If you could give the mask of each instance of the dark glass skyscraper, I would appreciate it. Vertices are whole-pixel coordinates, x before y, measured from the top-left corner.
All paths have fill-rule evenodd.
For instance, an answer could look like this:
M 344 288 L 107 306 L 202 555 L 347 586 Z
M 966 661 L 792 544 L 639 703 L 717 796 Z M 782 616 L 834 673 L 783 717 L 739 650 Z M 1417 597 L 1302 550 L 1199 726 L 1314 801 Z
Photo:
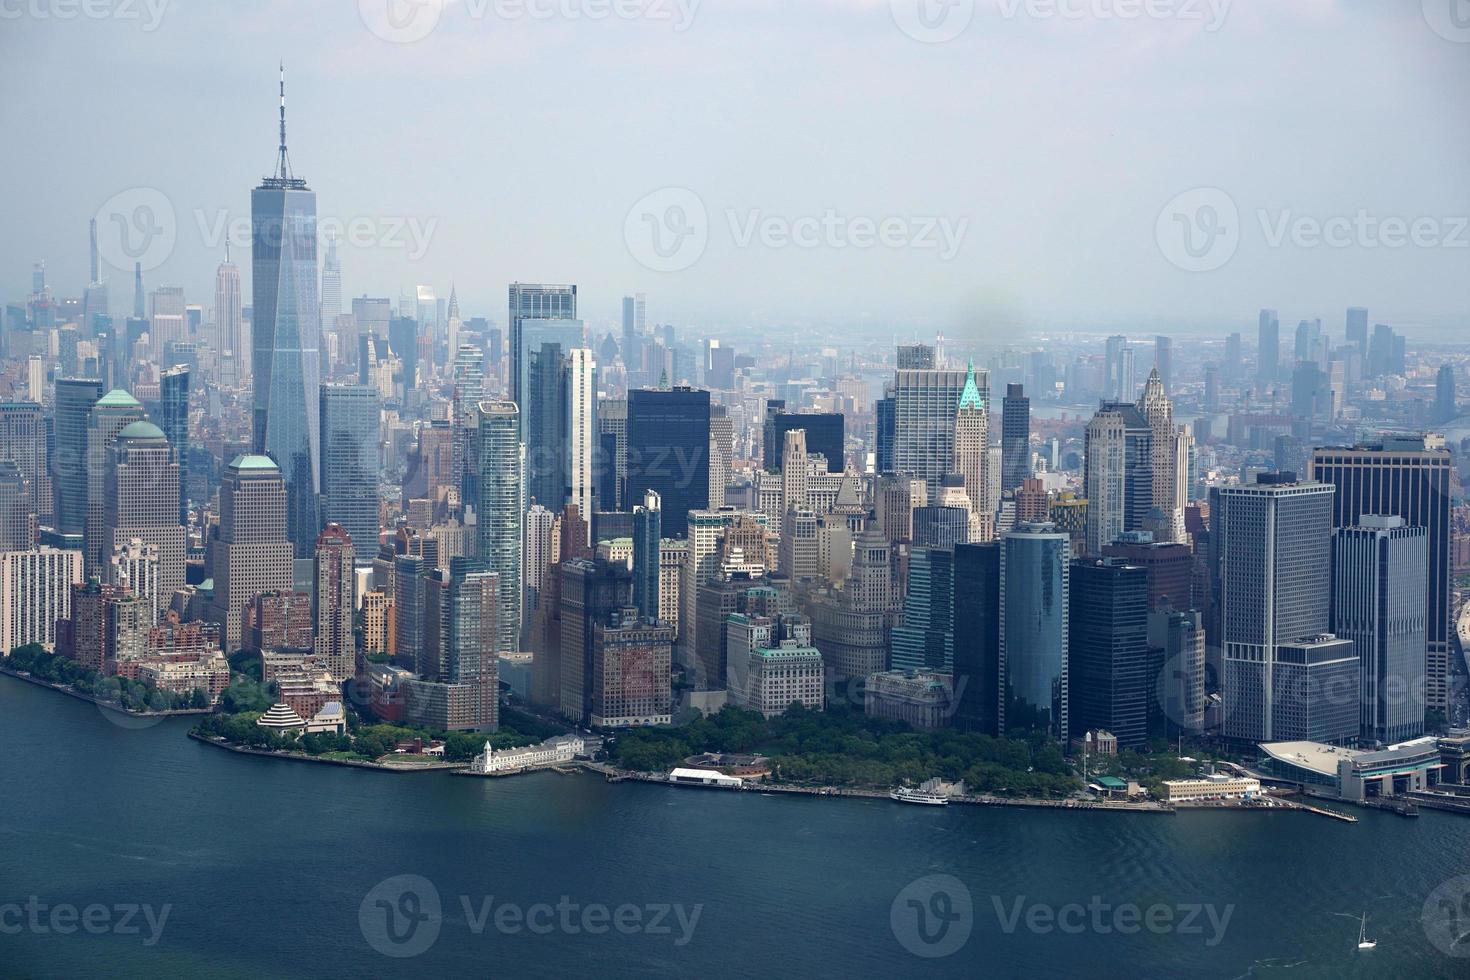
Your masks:
M 996 542 L 956 545 L 953 557 L 953 649 L 954 693 L 957 703 L 955 723 L 959 729 L 995 736 L 1000 734 L 999 585 L 1000 571 L 1000 545 Z
M 780 472 L 782 449 L 787 431 L 805 430 L 808 455 L 821 454 L 827 460 L 827 472 L 844 472 L 844 416 L 840 413 L 787 413 L 783 410 L 772 412 L 769 407 L 763 433 L 763 466 L 767 472 Z
M 355 545 L 355 558 L 359 564 L 370 564 L 375 556 L 379 532 L 378 454 L 379 400 L 377 390 L 369 385 L 346 384 L 324 384 L 320 388 L 321 505 L 323 522 L 339 524 L 347 531 Z
M 538 502 L 554 513 L 559 512 L 566 502 L 570 480 L 567 470 L 568 404 L 566 350 L 558 343 L 545 343 L 529 352 L 528 385 L 525 395 L 527 400 L 522 406 L 525 429 L 528 504 Z
M 280 134 L 276 171 L 252 191 L 253 351 L 254 451 L 271 456 L 280 468 L 287 487 L 287 530 L 297 557 L 309 557 L 318 534 L 319 452 L 318 404 L 320 323 L 318 306 L 316 198 L 304 179 L 293 177 L 286 149 L 284 85 L 281 81 Z
M 187 466 L 190 443 L 189 434 L 189 393 L 190 373 L 187 367 L 179 366 L 168 369 L 162 374 L 160 385 L 160 426 L 174 452 L 178 465 L 179 487 L 179 523 L 187 527 L 189 506 L 188 493 Z
M 632 600 L 642 616 L 650 623 L 659 620 L 661 556 L 660 551 L 661 533 L 661 502 L 658 493 L 650 491 L 644 495 L 643 504 L 634 507 L 633 520 L 633 573 Z
M 641 500 L 648 489 L 658 492 L 662 505 L 663 535 L 670 537 L 686 536 L 689 510 L 705 510 L 709 505 L 710 392 L 680 386 L 670 390 L 636 390 L 629 393 L 627 432 L 628 456 L 625 501 Z
M 581 324 L 577 324 L 576 340 L 559 338 L 536 338 L 533 343 L 528 343 L 523 330 L 524 320 L 576 320 L 576 285 L 546 285 L 514 283 L 509 288 L 509 311 L 510 381 L 511 399 L 524 411 L 530 350 L 538 349 L 545 339 L 552 339 L 563 343 L 564 351 L 581 345 Z
M 1148 570 L 1116 560 L 1085 559 L 1074 563 L 1071 569 L 1069 647 L 1070 728 L 1072 736 L 1106 730 L 1116 736 L 1119 749 L 1139 749 L 1145 744 L 1149 685 L 1147 630 L 1148 600 Z
M 99 379 L 62 378 L 55 382 L 55 452 L 51 460 L 51 473 L 54 498 L 55 529 L 61 533 L 81 535 L 85 532 L 87 509 L 87 439 L 88 419 L 92 408 L 104 393 Z
M 1007 385 L 1007 391 L 1003 401 L 1002 436 L 1002 491 L 1018 489 L 1031 475 L 1029 455 L 1030 413 L 1030 402 L 1021 384 L 1012 383 Z

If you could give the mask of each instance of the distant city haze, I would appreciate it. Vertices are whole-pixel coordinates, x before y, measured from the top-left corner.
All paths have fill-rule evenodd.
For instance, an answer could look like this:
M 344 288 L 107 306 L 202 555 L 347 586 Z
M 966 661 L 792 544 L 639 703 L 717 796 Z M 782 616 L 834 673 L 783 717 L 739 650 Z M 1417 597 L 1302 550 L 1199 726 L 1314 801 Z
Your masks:
M 579 283 L 586 320 L 605 333 L 624 294 L 647 293 L 650 319 L 700 330 L 810 326 L 875 338 L 943 332 L 956 344 L 1008 344 L 1028 335 L 1067 330 L 1248 331 L 1262 305 L 1280 309 L 1282 323 L 1320 316 L 1336 334 L 1350 304 L 1424 341 L 1453 338 L 1470 318 L 1470 180 L 1470 40 L 1428 2 L 1163 3 L 1164 16 L 1124 15 L 1128 5 L 980 0 L 939 37 L 900 0 L 665 0 L 629 18 L 595 3 L 428 3 L 421 23 L 405 3 L 386 21 L 378 3 L 102 3 L 92 15 L 38 0 L 0 4 L 0 122 L 7 137 L 0 289 L 11 300 L 27 294 L 32 264 L 43 259 L 58 296 L 80 295 L 88 277 L 88 224 L 115 195 L 162 195 L 173 211 L 173 241 L 144 281 L 208 298 L 230 227 L 248 226 L 251 188 L 274 170 L 278 60 L 285 61 L 292 164 L 318 194 L 318 216 L 341 237 L 342 295 L 392 296 L 425 282 L 446 296 L 454 283 L 466 316 L 504 317 L 507 281 Z M 114 311 L 130 307 L 133 268 L 103 248 Z M 231 244 L 251 296 L 249 248 Z

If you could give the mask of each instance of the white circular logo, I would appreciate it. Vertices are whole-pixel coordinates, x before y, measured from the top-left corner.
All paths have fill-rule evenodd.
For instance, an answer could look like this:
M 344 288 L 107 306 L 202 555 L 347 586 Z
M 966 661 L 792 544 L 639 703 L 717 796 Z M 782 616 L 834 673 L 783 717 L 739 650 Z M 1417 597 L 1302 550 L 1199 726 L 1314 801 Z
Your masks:
M 426 952 L 437 940 L 442 924 L 442 909 L 439 891 L 428 879 L 417 875 L 399 875 L 384 880 L 367 893 L 359 908 L 359 923 L 362 934 L 372 948 L 383 955 L 395 958 L 411 958 Z
M 177 221 L 172 203 L 161 191 L 150 187 L 133 187 L 113 195 L 96 212 L 99 257 L 113 267 L 122 270 L 132 270 L 136 262 L 145 271 L 157 268 L 171 255 L 177 238 Z
M 1458 958 L 1470 958 L 1470 875 L 1461 875 L 1443 883 L 1430 894 L 1422 909 L 1421 921 L 1425 934 L 1435 948 L 1448 956 Z
M 951 41 L 963 33 L 972 21 L 975 10 L 974 0 L 890 0 L 891 12 L 895 23 L 901 31 L 913 39 L 923 43 L 936 44 Z
M 969 939 L 974 923 L 973 899 L 967 886 L 956 877 L 946 874 L 936 874 L 921 878 L 909 884 L 894 898 L 890 911 L 890 925 L 895 938 L 909 952 L 922 958 L 938 958 L 951 955 L 961 949 Z
M 625 242 L 632 257 L 653 272 L 676 272 L 690 268 L 701 258 L 707 248 L 709 237 L 708 215 L 703 201 L 694 191 L 680 187 L 667 187 L 652 192 L 635 203 L 626 216 L 624 230 Z
M 1439 36 L 1455 43 L 1470 43 L 1470 0 L 1422 0 L 1422 9 L 1423 15 L 1430 28 Z
M 1155 231 L 1158 247 L 1166 259 L 1178 268 L 1192 272 L 1207 272 L 1221 268 L 1230 261 L 1239 246 L 1241 231 L 1238 210 L 1233 200 L 1224 190 L 1202 186 L 1177 195 L 1161 211 L 1157 218 Z
M 358 6 L 361 19 L 370 32 L 379 38 L 390 43 L 406 44 L 416 42 L 425 38 L 436 28 L 442 15 L 446 0 L 359 0 Z

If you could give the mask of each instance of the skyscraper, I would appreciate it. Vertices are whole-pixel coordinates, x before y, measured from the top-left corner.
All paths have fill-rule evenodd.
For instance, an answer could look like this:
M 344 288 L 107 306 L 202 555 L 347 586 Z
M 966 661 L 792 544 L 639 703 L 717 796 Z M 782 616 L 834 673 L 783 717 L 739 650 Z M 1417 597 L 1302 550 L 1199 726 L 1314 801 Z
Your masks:
M 1069 625 L 1070 537 L 1050 524 L 1021 524 L 1000 539 L 999 660 L 1003 687 L 1001 717 L 1001 733 L 1041 731 L 1060 741 L 1069 733 Z
M 157 547 L 158 559 L 157 604 L 162 612 L 172 600 L 174 592 L 185 585 L 186 532 L 179 521 L 179 478 L 175 452 L 160 428 L 146 421 L 135 421 L 121 430 L 111 442 L 102 493 L 102 534 L 97 546 L 97 573 L 109 570 L 115 550 L 136 540 Z
M 1030 402 L 1021 384 L 1012 383 L 1007 385 L 1007 392 L 1003 402 L 1002 437 L 1002 462 L 1001 491 L 1018 489 L 1031 475 L 1029 442 L 1030 428 Z
M 568 485 L 568 394 L 567 349 L 556 343 L 547 342 L 527 352 L 529 363 L 526 380 L 525 401 L 521 402 L 526 452 L 526 493 L 528 500 L 541 504 L 554 512 L 559 512 L 566 502 Z
M 125 391 L 115 389 L 97 401 L 87 416 L 86 442 L 87 452 L 86 459 L 84 549 L 85 570 L 88 575 L 99 574 L 111 553 L 112 541 L 105 533 L 106 497 L 107 483 L 111 462 L 110 451 L 113 441 L 122 430 L 133 423 L 144 420 L 145 414 L 141 404 Z
M 681 387 L 665 390 L 642 389 L 629 392 L 627 429 L 628 465 L 624 501 L 640 500 L 649 489 L 659 493 L 664 536 L 683 537 L 687 532 L 689 512 L 709 507 L 710 392 Z
M 349 533 L 339 524 L 329 523 L 319 536 L 316 545 L 314 589 L 314 603 L 316 611 L 315 653 L 336 682 L 346 680 L 356 674 L 356 654 L 353 628 L 355 547 Z
M 1361 739 L 1391 745 L 1423 734 L 1425 721 L 1426 609 L 1421 599 L 1427 590 L 1428 545 L 1426 528 L 1407 526 L 1401 517 L 1363 515 L 1358 526 L 1340 528 L 1334 533 L 1332 623 L 1335 634 L 1351 641 L 1361 662 Z
M 1140 749 L 1146 744 L 1149 691 L 1153 678 L 1149 677 L 1147 633 L 1148 599 L 1148 574 L 1145 569 L 1116 560 L 1084 559 L 1074 562 L 1070 570 L 1069 683 L 1071 701 L 1069 719 L 1072 737 L 1104 729 L 1117 737 L 1119 749 Z
M 341 525 L 357 547 L 357 560 L 365 564 L 374 559 L 379 533 L 379 458 L 378 445 L 380 409 L 377 390 L 369 385 L 330 383 L 320 386 L 321 510 L 324 521 Z
M 321 279 L 320 314 L 320 328 L 322 336 L 335 329 L 337 316 L 342 313 L 341 266 L 337 253 L 337 240 L 333 238 L 327 242 L 327 249 L 322 268 Z
M 1453 365 L 1446 363 L 1439 368 L 1436 378 L 1434 413 L 1434 422 L 1441 423 L 1451 421 L 1458 415 L 1455 372 Z
M 661 501 L 657 492 L 650 490 L 645 494 L 642 505 L 635 506 L 633 518 L 633 571 L 632 602 L 645 620 L 651 623 L 659 620 L 661 561 L 660 549 L 661 537 Z
M 488 401 L 480 402 L 470 420 L 473 430 L 470 442 L 472 471 L 466 479 L 475 489 L 466 501 L 474 506 L 477 524 L 477 554 L 481 568 L 497 575 L 498 602 L 496 630 L 496 653 L 516 652 L 519 648 L 521 619 L 521 554 L 523 506 L 520 413 L 514 402 Z
M 320 311 L 317 294 L 317 256 L 316 197 L 303 178 L 293 176 L 286 147 L 284 79 L 283 70 L 280 91 L 280 136 L 275 173 L 251 192 L 252 230 L 254 451 L 276 460 L 287 491 L 287 532 L 298 557 L 309 558 L 318 533 L 319 455 L 319 372 Z
M 557 320 L 576 321 L 576 304 L 577 289 L 575 285 L 547 285 L 512 283 L 509 288 L 510 398 L 524 410 L 530 351 L 539 349 L 545 341 L 562 343 L 564 351 L 581 345 L 581 323 L 576 322 L 577 338 L 526 338 L 524 328 L 525 320 Z
M 63 534 L 83 535 L 86 527 L 87 507 L 87 446 L 88 421 L 92 408 L 102 396 L 102 383 L 97 379 L 58 378 L 55 385 L 55 450 L 50 460 L 50 473 L 54 499 L 53 508 L 56 530 Z
M 1262 474 L 1255 485 L 1219 487 L 1214 494 L 1211 533 L 1217 547 L 1223 663 L 1223 734 L 1228 738 L 1253 741 L 1304 740 L 1335 742 L 1357 737 L 1358 709 L 1355 696 L 1347 707 L 1330 695 L 1345 683 L 1356 693 L 1359 663 L 1350 643 L 1330 636 L 1332 485 L 1313 482 L 1295 482 L 1292 474 Z
M 1280 341 L 1278 316 L 1276 310 L 1262 309 L 1259 314 L 1258 337 L 1257 382 L 1264 385 L 1276 380 L 1279 369 L 1279 351 Z
M 1115 540 L 1125 531 L 1141 529 L 1153 503 L 1153 433 L 1148 420 L 1134 404 L 1123 402 L 1102 403 L 1087 427 L 1085 450 L 1085 488 L 1088 501 L 1086 544 L 1089 554 L 1099 554 L 1103 546 Z
M 29 482 L 14 461 L 0 458 L 0 552 L 25 551 L 35 548 L 38 542 L 38 528 L 33 496 Z
M 967 539 L 979 542 L 992 540 L 995 502 L 989 497 L 989 412 L 976 384 L 974 368 L 971 360 L 957 409 L 952 472 L 960 475 L 968 501 L 970 533 Z
M 1162 383 L 1164 393 L 1166 397 L 1171 389 L 1172 373 L 1172 342 L 1170 337 L 1160 335 L 1155 337 L 1155 356 L 1154 369 L 1158 374 Z
M 1369 312 L 1366 308 L 1356 307 L 1349 307 L 1346 314 L 1345 338 L 1348 343 L 1357 347 L 1360 354 L 1366 357 L 1368 348 L 1368 318 Z
M 1448 710 L 1451 648 L 1451 484 L 1452 458 L 1442 441 L 1432 437 L 1386 439 L 1379 443 L 1351 447 L 1325 447 L 1313 451 L 1312 477 L 1337 488 L 1332 504 L 1331 527 L 1340 528 L 1359 525 L 1363 515 L 1399 516 L 1411 527 L 1424 527 L 1427 533 L 1426 624 L 1428 646 L 1426 672 L 1428 709 L 1442 713 Z
M 216 274 L 214 312 L 219 334 L 217 342 L 221 360 L 222 381 L 229 386 L 242 386 L 253 366 L 253 355 L 247 358 L 246 351 L 251 347 L 250 340 L 244 332 L 240 270 L 230 259 L 227 242 L 224 261 L 218 266 Z
M 1000 542 L 956 545 L 953 558 L 953 583 L 954 619 L 953 660 L 954 694 L 957 704 L 954 723 L 959 729 L 997 736 L 1001 729 L 1001 669 L 999 653 Z
M 1181 481 L 1187 481 L 1187 466 L 1183 470 L 1177 465 L 1178 447 L 1176 443 L 1177 435 L 1173 422 L 1173 408 L 1157 367 L 1152 371 L 1136 406 L 1147 422 L 1151 433 L 1152 505 L 1162 512 L 1169 532 L 1166 540 L 1177 540 L 1183 537 L 1183 511 L 1185 496 L 1179 485 Z
M 215 586 L 209 619 L 221 625 L 226 651 L 233 652 L 240 646 L 245 605 L 251 597 L 267 591 L 289 592 L 294 589 L 293 548 L 286 536 L 287 490 L 279 467 L 269 457 L 249 454 L 236 457 L 225 470 L 220 490 L 220 514 L 210 542 L 209 565 Z
M 47 434 L 41 404 L 28 402 L 2 402 L 0 406 L 0 460 L 14 461 L 26 483 L 30 496 L 30 508 L 37 517 L 51 512 L 54 503 L 49 499 L 43 499 L 43 488 L 50 484 L 46 476 L 47 457 L 46 448 Z
M 924 479 L 931 490 L 931 502 L 953 461 L 956 416 L 968 376 L 966 371 L 938 369 L 900 369 L 896 374 L 893 390 L 894 408 L 893 468 L 895 472 L 909 474 Z M 989 402 L 988 376 L 980 371 L 974 379 L 982 405 Z
M 189 401 L 190 373 L 187 366 L 179 365 L 164 371 L 160 381 L 160 425 L 174 452 L 178 467 L 179 524 L 187 526 L 189 506 L 188 489 L 188 456 L 190 443 L 189 428 Z
M 796 429 L 805 430 L 808 452 L 813 455 L 821 454 L 826 460 L 827 472 L 842 472 L 844 468 L 844 439 L 845 419 L 841 413 L 787 413 L 783 401 L 772 399 L 767 401 L 766 414 L 762 428 L 762 444 L 763 468 L 768 472 L 779 472 L 782 466 L 781 455 L 786 433 Z

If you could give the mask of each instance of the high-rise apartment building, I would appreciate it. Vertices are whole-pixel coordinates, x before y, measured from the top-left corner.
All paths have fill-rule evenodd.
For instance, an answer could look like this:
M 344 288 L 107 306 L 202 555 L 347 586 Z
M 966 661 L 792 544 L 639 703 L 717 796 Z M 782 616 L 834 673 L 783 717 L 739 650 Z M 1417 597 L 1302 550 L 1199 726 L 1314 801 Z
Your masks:
M 339 524 L 328 524 L 316 542 L 314 597 L 316 614 L 315 653 L 336 681 L 345 680 L 355 675 L 356 653 L 353 629 L 355 547 L 349 532 Z
M 481 570 L 495 573 L 499 592 L 496 628 L 498 654 L 518 651 L 521 628 L 521 560 L 523 497 L 520 413 L 514 402 L 480 401 L 469 421 L 474 428 L 470 440 L 472 473 L 466 478 L 476 491 L 466 498 L 476 511 L 476 553 Z

